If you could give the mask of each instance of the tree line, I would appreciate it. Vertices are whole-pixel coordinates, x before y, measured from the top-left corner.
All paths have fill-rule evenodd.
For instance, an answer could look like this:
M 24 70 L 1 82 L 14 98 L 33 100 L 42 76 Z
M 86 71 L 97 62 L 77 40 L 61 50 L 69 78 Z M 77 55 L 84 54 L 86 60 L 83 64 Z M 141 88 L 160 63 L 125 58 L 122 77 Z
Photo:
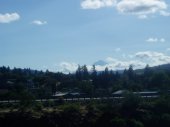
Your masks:
M 88 70 L 86 65 L 78 66 L 78 67 L 75 73 L 66 74 L 59 72 L 51 72 L 47 70 L 45 72 L 36 70 L 16 68 L 11 69 L 10 67 L 0 67 L 0 98 L 6 98 L 4 97 L 12 98 L 16 98 L 21 95 L 26 93 L 32 94 L 34 97 L 39 98 L 51 97 L 57 91 L 66 92 L 70 91 L 75 92 L 84 93 L 89 96 L 110 96 L 114 91 L 121 90 L 137 91 L 152 90 L 168 90 L 170 87 L 170 70 L 166 69 L 156 69 L 152 68 L 147 65 L 144 69 L 140 70 L 134 70 L 132 65 L 129 66 L 129 68 L 122 71 L 116 71 L 110 70 L 106 67 L 104 71 L 97 71 L 95 65 L 93 65 L 92 69 Z M 9 92 L 5 92 L 6 89 Z
M 16 108 L 16 106 L 10 107 L 10 111 L 6 110 L 6 105 L 3 111 L 0 107 L 0 125 L 3 127 L 61 127 L 104 127 L 102 126 L 111 127 L 170 127 L 170 96 L 163 96 L 151 101 L 144 100 L 141 98 L 132 94 L 127 94 L 121 102 L 117 103 L 113 101 L 101 102 L 77 103 L 66 103 L 56 106 L 56 105 L 49 108 L 46 107 L 42 108 L 37 106 L 32 109 L 22 110 Z

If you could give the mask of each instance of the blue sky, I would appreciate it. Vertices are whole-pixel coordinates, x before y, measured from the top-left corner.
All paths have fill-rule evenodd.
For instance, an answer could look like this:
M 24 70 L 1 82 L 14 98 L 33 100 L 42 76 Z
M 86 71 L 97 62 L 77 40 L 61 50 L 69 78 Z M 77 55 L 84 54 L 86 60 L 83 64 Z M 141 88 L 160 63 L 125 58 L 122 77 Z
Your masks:
M 105 61 L 107 65 L 96 65 L 98 70 L 103 70 L 106 66 L 114 70 L 126 68 L 131 64 L 136 68 L 141 68 L 148 64 L 152 66 L 161 64 L 170 63 L 170 35 L 169 37 L 170 29 L 170 8 L 169 10 L 170 1 L 166 0 L 61 0 L 17 0 L 13 1 L 9 0 L 0 0 L 0 39 L 1 37 L 0 46 L 0 66 L 6 65 L 4 66 L 27 68 L 29 67 L 33 69 L 44 70 L 48 69 L 54 71 L 72 72 L 77 68 L 77 64 L 81 65 L 86 64 L 90 70 L 92 64 L 99 60 Z

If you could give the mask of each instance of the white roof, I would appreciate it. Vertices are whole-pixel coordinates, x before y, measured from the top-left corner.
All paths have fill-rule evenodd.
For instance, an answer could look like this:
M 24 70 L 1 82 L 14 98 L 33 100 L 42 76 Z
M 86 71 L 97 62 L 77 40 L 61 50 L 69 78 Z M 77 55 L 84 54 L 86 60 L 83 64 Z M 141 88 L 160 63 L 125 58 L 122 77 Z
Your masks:
M 121 94 L 125 92 L 125 90 L 119 90 L 113 93 L 114 94 Z
M 58 97 L 60 96 L 64 96 L 68 94 L 67 92 L 56 92 L 55 95 L 52 95 Z
M 132 92 L 135 94 L 155 94 L 159 92 L 157 91 L 144 91 L 140 92 Z M 122 94 L 126 91 L 124 90 L 119 90 L 113 93 L 111 94 Z
M 141 92 L 133 92 L 133 93 L 146 94 L 151 94 L 158 93 L 158 91 L 143 91 Z

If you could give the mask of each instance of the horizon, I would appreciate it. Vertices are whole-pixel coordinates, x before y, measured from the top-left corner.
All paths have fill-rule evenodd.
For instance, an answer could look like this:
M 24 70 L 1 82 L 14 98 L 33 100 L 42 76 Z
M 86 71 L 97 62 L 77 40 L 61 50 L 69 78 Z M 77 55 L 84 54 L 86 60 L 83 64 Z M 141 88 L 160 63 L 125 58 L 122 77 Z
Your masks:
M 87 65 L 88 69 L 92 67 L 93 64 L 97 63 L 97 70 L 100 71 L 107 67 L 111 70 L 122 70 L 129 67 L 131 64 L 136 69 L 144 68 L 148 64 L 150 67 L 170 63 L 170 37 L 168 33 L 170 33 L 170 24 L 169 26 L 170 18 L 170 1 L 166 0 L 88 0 L 59 1 L 53 0 L 35 1 L 31 0 L 27 1 L 14 0 L 16 1 L 5 0 L 1 0 L 0 15 L 0 34 L 1 38 L 0 57 L 1 57 L 0 66 L 8 66 L 11 68 L 17 67 L 18 68 L 30 68 L 34 70 L 47 70 L 54 72 L 65 72 L 63 73 L 73 72 L 77 69 L 78 65 Z
M 132 68 L 134 71 L 143 70 L 148 67 L 151 68 L 159 67 L 162 66 L 166 65 L 170 65 L 170 63 L 166 63 L 168 64 L 163 64 L 155 66 L 151 66 L 147 65 L 146 66 L 142 68 L 138 68 L 134 69 L 133 66 L 133 65 L 129 65 L 129 67 L 127 68 L 121 69 L 117 70 L 119 69 L 115 70 L 109 69 L 107 66 L 101 70 L 97 70 L 96 67 L 99 68 L 101 67 L 98 65 L 92 65 L 88 66 L 84 65 L 77 65 L 81 67 L 86 66 L 87 68 L 87 70 L 90 74 L 93 70 L 93 66 L 95 66 L 96 71 L 99 72 L 104 72 L 107 67 L 108 71 L 111 71 L 121 73 L 124 71 L 129 69 L 130 67 L 131 66 L 132 66 Z M 26 70 L 28 69 L 32 71 L 36 71 L 45 73 L 46 71 L 54 73 L 59 73 L 68 74 L 72 74 L 76 73 L 76 72 L 78 68 L 78 66 L 76 70 L 75 68 L 75 71 L 69 72 L 68 70 L 62 71 L 51 71 L 47 69 L 45 70 L 35 69 L 31 68 L 27 68 L 13 67 L 13 68 L 9 66 L 3 66 L 5 65 L 1 66 L 0 67 L 0 68 L 4 68 L 3 67 L 11 69 L 9 70 L 19 69 L 23 70 L 27 69 Z

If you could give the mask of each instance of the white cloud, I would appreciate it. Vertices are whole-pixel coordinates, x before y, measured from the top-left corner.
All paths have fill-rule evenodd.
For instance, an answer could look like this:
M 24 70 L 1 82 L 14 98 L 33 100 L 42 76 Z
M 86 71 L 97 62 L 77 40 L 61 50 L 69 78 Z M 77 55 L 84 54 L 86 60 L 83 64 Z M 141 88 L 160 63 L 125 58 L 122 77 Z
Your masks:
M 63 72 L 64 73 L 70 73 L 68 72 L 72 73 L 76 71 L 78 67 L 78 64 L 75 63 L 63 62 L 61 63 L 60 63 L 59 67 L 59 71 Z
M 35 20 L 31 22 L 33 23 L 31 24 L 39 25 L 43 25 L 47 24 L 47 21 Z
M 124 70 L 125 68 L 129 68 L 130 65 L 133 65 L 134 69 L 140 68 L 144 68 L 146 65 L 145 63 L 138 60 L 132 60 L 124 61 L 116 59 L 109 57 L 107 58 L 105 59 L 107 60 L 102 60 L 106 62 L 106 64 L 104 65 L 95 65 L 95 67 L 97 71 L 102 71 L 106 69 L 104 68 L 108 67 L 109 70 Z M 58 67 L 60 69 L 58 70 L 64 73 L 72 73 L 76 71 L 78 67 L 78 64 L 75 63 L 63 62 L 61 63 L 60 64 Z M 91 65 L 87 65 L 88 70 L 90 71 L 92 68 L 92 66 Z
M 116 4 L 116 0 L 83 0 L 81 4 L 81 7 L 84 9 L 98 9 L 104 7 L 111 7 L 115 5 Z
M 124 70 L 125 68 L 128 69 L 130 65 L 132 65 L 134 69 L 139 69 L 144 68 L 148 63 L 150 67 L 155 66 L 157 66 L 158 65 L 170 63 L 170 56 L 169 56 L 165 54 L 160 52 L 148 51 L 141 51 L 143 52 L 138 52 L 134 54 L 133 54 L 127 59 L 123 59 L 123 60 L 110 57 L 108 57 L 104 60 L 99 60 L 102 61 L 106 64 L 98 64 L 95 66 L 97 71 L 104 71 L 107 66 L 109 70 Z M 63 62 L 58 66 L 58 70 L 59 70 L 64 73 L 72 73 L 76 71 L 78 67 L 78 64 L 70 62 Z M 88 70 L 91 70 L 92 66 L 91 65 L 87 65 Z M 167 51 L 170 51 L 170 48 L 168 48 Z
M 170 12 L 164 11 L 160 11 L 160 15 L 168 17 L 169 15 L 170 17 Z
M 160 38 L 153 38 L 151 37 L 149 38 L 145 41 L 150 42 L 155 42 L 153 43 L 159 42 L 163 42 L 167 41 L 163 38 L 158 39 Z
M 170 63 L 170 56 L 163 54 L 165 53 L 156 52 L 146 51 L 144 52 L 139 52 L 135 54 L 135 57 L 140 59 L 142 61 L 147 62 L 150 66 L 154 66 L 164 64 Z
M 20 15 L 17 13 L 8 13 L 4 14 L 0 14 L 0 23 L 8 23 L 19 20 L 20 19 Z
M 146 17 L 146 15 L 158 13 L 156 12 L 162 12 L 160 11 L 166 10 L 168 5 L 162 0 L 120 0 L 122 1 L 118 2 L 117 7 L 117 9 L 120 13 L 127 14 L 137 15 L 139 17 Z
M 163 0 L 83 0 L 81 3 L 81 7 L 84 9 L 99 9 L 105 7 L 115 7 L 119 13 L 124 14 L 135 15 L 139 18 L 141 19 L 145 19 L 149 17 L 151 15 L 155 14 L 159 14 L 163 16 L 170 16 L 170 12 L 167 11 L 168 7 L 168 4 Z
M 117 61 L 117 60 L 111 57 L 107 57 L 105 61 L 105 62 L 110 63 Z
M 161 37 L 160 42 L 165 42 L 166 41 L 163 37 L 162 39 Z
M 135 69 L 139 68 L 143 68 L 146 64 L 145 63 L 138 60 L 130 60 L 132 59 L 128 60 L 119 60 L 114 58 L 108 57 L 107 59 L 106 57 L 106 62 L 108 62 L 108 64 L 104 67 L 108 67 L 109 69 L 116 70 L 122 70 L 126 68 L 129 68 L 130 64 L 131 66 L 132 64 Z
M 158 39 L 156 38 L 149 38 L 145 41 L 150 42 L 158 42 Z
M 135 68 L 133 69 L 137 69 L 144 68 L 148 63 L 151 66 L 156 66 L 158 65 L 170 63 L 170 56 L 169 56 L 165 54 L 160 52 L 148 51 L 144 51 L 142 52 L 138 52 L 133 55 L 131 55 L 132 57 L 128 59 L 124 60 L 117 59 L 110 57 L 106 58 L 106 60 L 105 61 L 109 64 L 104 65 L 106 66 L 99 67 L 105 69 L 103 68 L 108 67 L 109 69 L 116 70 L 122 70 L 126 68 L 129 68 L 130 64 L 131 65 Z M 170 49 L 169 50 L 170 52 Z

